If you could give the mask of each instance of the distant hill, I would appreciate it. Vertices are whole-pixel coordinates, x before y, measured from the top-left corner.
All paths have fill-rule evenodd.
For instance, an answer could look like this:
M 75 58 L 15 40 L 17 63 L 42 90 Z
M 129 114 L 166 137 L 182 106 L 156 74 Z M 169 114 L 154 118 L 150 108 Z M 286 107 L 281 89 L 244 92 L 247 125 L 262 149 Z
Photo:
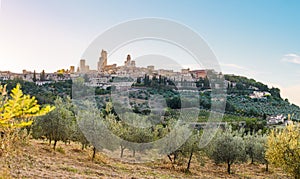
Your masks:
M 300 120 L 300 110 L 299 106 L 292 104 L 286 99 L 282 99 L 279 88 L 270 88 L 266 85 L 253 79 L 249 79 L 245 77 L 233 75 L 223 75 L 228 84 L 227 89 L 227 96 L 226 113 L 232 115 L 240 116 L 265 118 L 269 116 L 273 116 L 282 115 L 286 116 L 291 113 L 293 120 Z M 35 96 L 41 104 L 52 104 L 56 97 L 57 96 L 72 96 L 72 81 L 70 80 L 62 82 L 56 82 L 39 86 L 32 82 L 28 82 L 18 79 L 16 80 L 12 80 L 2 81 L 1 83 L 8 84 L 8 90 L 12 89 L 17 83 L 21 83 L 24 93 Z M 158 78 L 149 79 L 150 78 L 140 79 L 136 80 L 141 82 L 136 87 L 153 87 L 149 94 L 159 93 L 159 94 L 163 95 L 169 108 L 178 109 L 181 107 L 181 99 L 179 94 L 172 89 L 176 88 L 170 79 Z M 200 91 L 200 108 L 209 110 L 211 106 L 210 90 L 208 90 L 210 85 L 207 78 L 204 79 L 200 78 L 196 83 Z M 102 89 L 98 87 L 94 90 L 96 95 L 106 95 L 110 93 L 111 88 Z M 145 107 L 146 115 L 149 106 L 147 104 Z M 193 104 L 198 102 L 195 97 L 195 101 L 192 101 Z M 136 98 L 140 98 L 139 93 Z M 163 84 L 160 80 L 165 82 Z
M 260 82 L 258 82 L 253 79 L 249 79 L 245 77 L 233 75 L 223 75 L 228 82 L 227 92 L 228 96 L 227 99 L 226 112 L 233 114 L 251 116 L 260 116 L 262 117 L 278 115 L 282 114 L 286 116 L 291 113 L 293 119 L 300 119 L 300 109 L 298 105 L 292 104 L 286 99 L 282 99 L 280 93 L 280 89 L 276 88 L 268 88 L 268 86 Z

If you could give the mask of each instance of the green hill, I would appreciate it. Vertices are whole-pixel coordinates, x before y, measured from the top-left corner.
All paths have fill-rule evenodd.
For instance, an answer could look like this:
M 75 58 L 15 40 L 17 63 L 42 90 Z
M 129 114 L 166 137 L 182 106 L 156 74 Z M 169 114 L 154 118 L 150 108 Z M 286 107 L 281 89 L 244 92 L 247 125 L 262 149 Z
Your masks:
M 285 115 L 291 114 L 293 120 L 300 120 L 300 107 L 292 104 L 286 99 L 282 99 L 279 88 L 270 88 L 266 85 L 253 79 L 249 79 L 245 77 L 233 75 L 223 75 L 228 85 L 227 88 L 227 93 L 226 114 L 233 116 L 255 117 L 264 119 L 268 116 Z M 21 84 L 24 93 L 36 96 L 37 100 L 42 104 L 53 104 L 53 102 L 57 96 L 72 96 L 72 81 L 55 82 L 39 86 L 32 82 L 28 82 L 16 79 L 16 80 L 3 81 L 0 83 L 8 85 L 8 90 L 12 89 L 17 83 Z M 165 99 L 168 107 L 172 109 L 177 109 L 181 108 L 181 103 L 186 102 L 185 99 L 181 98 L 178 92 L 175 91 L 176 87 L 170 79 L 162 78 L 154 78 L 150 79 L 145 77 L 145 79 L 138 79 L 139 82 L 132 87 L 142 89 L 146 87 L 149 95 L 158 94 L 162 95 Z M 209 110 L 211 106 L 211 99 L 208 78 L 204 79 L 199 79 L 196 83 L 200 92 L 200 102 L 199 107 L 205 110 Z M 130 104 L 137 112 L 139 108 L 143 109 L 141 113 L 148 114 L 149 112 L 149 105 L 146 104 L 149 97 L 142 94 L 144 92 L 138 92 L 135 94 L 130 94 L 129 98 L 136 98 L 140 101 L 143 100 L 147 101 L 138 105 L 134 103 Z M 107 95 L 111 92 L 111 88 L 103 89 L 98 87 L 94 89 L 98 101 L 103 105 L 108 99 Z M 192 104 L 198 103 L 197 100 L 187 101 Z M 103 101 L 101 101 L 101 96 L 104 95 Z
M 300 118 L 300 108 L 294 104 L 292 104 L 286 99 L 282 99 L 280 93 L 280 89 L 276 88 L 270 88 L 266 85 L 260 82 L 258 82 L 253 79 L 249 79 L 245 77 L 238 76 L 232 75 L 225 75 L 225 80 L 229 81 L 228 85 L 227 90 L 228 97 L 227 98 L 226 112 L 232 114 L 242 115 L 249 116 L 261 116 L 259 117 L 272 116 L 282 114 L 286 116 L 289 114 L 294 114 L 292 118 L 296 120 Z M 254 96 L 254 93 L 259 94 Z

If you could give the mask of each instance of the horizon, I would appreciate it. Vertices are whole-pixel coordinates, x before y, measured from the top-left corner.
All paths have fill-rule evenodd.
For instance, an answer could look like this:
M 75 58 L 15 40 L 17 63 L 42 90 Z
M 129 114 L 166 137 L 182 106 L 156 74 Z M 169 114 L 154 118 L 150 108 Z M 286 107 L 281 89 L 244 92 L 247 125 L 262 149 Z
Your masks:
M 96 37 L 107 29 L 122 22 L 138 18 L 149 17 L 154 17 L 170 19 L 188 26 L 201 36 L 209 45 L 216 55 L 222 70 L 223 74 L 233 74 L 252 78 L 265 84 L 279 88 L 283 98 L 288 98 L 290 102 L 300 105 L 300 70 L 300 51 L 298 43 L 300 39 L 298 33 L 300 26 L 297 21 L 300 17 L 298 9 L 300 2 L 266 1 L 244 1 L 232 0 L 224 2 L 218 1 L 191 1 L 187 2 L 175 1 L 160 1 L 142 2 L 135 0 L 127 2 L 117 1 L 73 1 L 67 0 L 39 1 L 29 0 L 25 1 L 17 0 L 0 0 L 0 60 L 5 63 L 0 67 L 0 71 L 20 72 L 24 69 L 31 71 L 56 71 L 60 69 L 67 69 L 71 66 L 77 66 L 85 50 Z M 126 51 L 112 58 L 109 62 L 120 64 L 127 57 L 123 54 L 130 53 L 134 59 L 139 57 L 139 52 L 137 48 L 136 51 Z M 187 61 L 182 67 L 191 65 Z

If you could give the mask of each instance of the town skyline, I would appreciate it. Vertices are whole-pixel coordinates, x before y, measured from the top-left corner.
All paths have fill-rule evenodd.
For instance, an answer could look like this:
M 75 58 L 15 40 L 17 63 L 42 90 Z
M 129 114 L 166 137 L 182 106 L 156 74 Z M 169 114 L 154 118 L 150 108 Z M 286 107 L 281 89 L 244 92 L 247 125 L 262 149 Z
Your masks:
M 144 17 L 160 17 L 177 21 L 191 28 L 201 36 L 210 46 L 218 58 L 223 73 L 240 75 L 255 79 L 264 83 L 281 89 L 284 97 L 289 98 L 292 102 L 300 104 L 300 76 L 299 67 L 300 63 L 299 38 L 299 25 L 296 23 L 300 17 L 298 9 L 300 3 L 295 1 L 287 2 L 278 1 L 274 2 L 267 1 L 243 2 L 232 0 L 225 2 L 214 1 L 210 2 L 200 1 L 191 1 L 187 3 L 178 0 L 172 1 L 168 0 L 163 2 L 158 1 L 141 3 L 136 0 L 125 2 L 90 1 L 90 3 L 81 2 L 61 1 L 57 0 L 44 2 L 31 0 L 26 1 L 14 0 L 2 0 L 0 12 L 0 49 L 1 71 L 9 70 L 15 72 L 20 72 L 24 69 L 31 71 L 35 70 L 40 72 L 44 69 L 50 72 L 56 71 L 58 66 L 62 68 L 67 68 L 71 65 L 76 67 L 84 51 L 95 38 L 105 30 L 121 22 Z M 133 59 L 138 52 L 132 51 Z

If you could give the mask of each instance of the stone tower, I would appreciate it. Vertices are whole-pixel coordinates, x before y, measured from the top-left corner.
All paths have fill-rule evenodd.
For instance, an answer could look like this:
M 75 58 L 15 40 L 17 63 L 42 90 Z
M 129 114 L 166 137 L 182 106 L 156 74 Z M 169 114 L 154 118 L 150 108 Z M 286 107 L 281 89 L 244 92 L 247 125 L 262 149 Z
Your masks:
M 131 57 L 128 53 L 126 61 L 124 63 L 125 66 L 128 67 L 130 66 L 131 62 Z
M 101 53 L 101 57 L 99 58 L 98 65 L 98 71 L 101 72 L 99 71 L 104 71 L 104 69 L 107 65 L 107 52 L 106 51 L 102 49 Z

